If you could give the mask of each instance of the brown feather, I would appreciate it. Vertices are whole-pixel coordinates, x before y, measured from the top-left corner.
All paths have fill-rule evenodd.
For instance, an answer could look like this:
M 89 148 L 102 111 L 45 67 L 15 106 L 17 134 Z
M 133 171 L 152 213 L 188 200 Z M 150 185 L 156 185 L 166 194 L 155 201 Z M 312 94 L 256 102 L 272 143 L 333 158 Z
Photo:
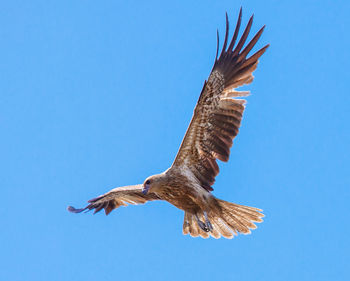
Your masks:
M 232 39 L 227 51 L 228 53 L 232 52 L 232 50 L 235 44 L 237 38 L 241 23 L 242 15 L 242 8 L 240 8 L 239 16 L 238 17 L 236 26 L 233 37 L 232 38 Z
M 88 211 L 94 209 L 94 214 L 104 209 L 107 216 L 112 210 L 122 206 L 127 206 L 127 203 L 132 204 L 143 204 L 148 201 L 159 200 L 161 199 L 154 193 L 142 194 L 142 185 L 135 185 L 133 186 L 128 186 L 116 188 L 96 198 L 94 198 L 88 201 L 90 204 L 85 207 L 81 209 L 77 209 L 71 206 L 67 207 L 70 212 L 79 213 L 83 211 Z
M 208 183 L 213 183 L 213 174 L 216 176 L 218 173 L 209 173 L 199 168 L 199 165 L 205 165 L 205 159 L 218 159 L 222 161 L 228 161 L 233 139 L 238 133 L 245 107 L 245 100 L 239 100 L 234 98 L 248 95 L 249 92 L 240 93 L 233 88 L 235 88 L 252 82 L 253 78 L 252 72 L 256 69 L 258 59 L 265 51 L 268 45 L 264 47 L 247 59 L 246 58 L 249 53 L 253 48 L 263 33 L 264 27 L 262 27 L 242 51 L 242 49 L 248 37 L 253 21 L 253 15 L 249 20 L 247 25 L 236 47 L 234 47 L 239 32 L 242 15 L 242 10 L 240 10 L 234 34 L 230 43 L 227 49 L 229 26 L 228 18 L 226 14 L 226 30 L 223 45 L 218 59 L 216 54 L 216 60 L 212 71 L 207 81 L 206 80 L 196 106 L 193 117 L 173 164 L 174 167 L 184 165 L 186 159 L 186 164 L 201 183 L 203 183 L 205 189 L 208 190 Z
M 242 51 L 240 55 L 238 61 L 237 59 L 237 63 L 245 59 L 248 54 L 252 49 L 255 45 L 256 43 L 259 39 L 263 31 L 264 31 L 265 25 L 257 32 L 257 33 L 254 37 Z

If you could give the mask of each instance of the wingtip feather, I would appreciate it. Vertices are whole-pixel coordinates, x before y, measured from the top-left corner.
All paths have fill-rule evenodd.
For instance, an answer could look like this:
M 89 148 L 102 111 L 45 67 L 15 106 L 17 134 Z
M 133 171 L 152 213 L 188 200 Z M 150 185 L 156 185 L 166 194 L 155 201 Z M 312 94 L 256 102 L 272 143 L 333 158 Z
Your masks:
M 74 213 L 80 213 L 86 209 L 87 208 L 81 208 L 77 209 L 72 206 L 68 206 L 67 209 L 69 212 Z

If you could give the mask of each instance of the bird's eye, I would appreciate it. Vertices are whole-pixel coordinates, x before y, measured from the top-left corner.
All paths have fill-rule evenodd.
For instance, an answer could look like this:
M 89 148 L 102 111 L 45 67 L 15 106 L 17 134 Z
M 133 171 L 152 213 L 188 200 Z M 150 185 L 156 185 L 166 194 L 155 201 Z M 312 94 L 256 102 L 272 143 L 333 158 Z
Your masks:
M 150 183 L 150 180 L 148 180 L 144 183 L 147 185 L 151 184 Z

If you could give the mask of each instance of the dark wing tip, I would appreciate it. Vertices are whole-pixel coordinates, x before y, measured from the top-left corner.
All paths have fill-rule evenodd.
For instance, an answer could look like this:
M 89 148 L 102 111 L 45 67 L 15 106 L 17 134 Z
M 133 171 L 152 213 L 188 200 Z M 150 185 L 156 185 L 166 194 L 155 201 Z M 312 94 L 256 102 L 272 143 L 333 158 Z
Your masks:
M 77 209 L 72 206 L 68 206 L 67 210 L 72 213 L 80 213 L 85 210 L 87 209 L 85 208 L 83 208 Z
M 84 211 L 87 212 L 94 210 L 94 214 L 100 211 L 104 208 L 108 206 L 108 201 L 104 201 L 100 202 L 98 201 L 105 197 L 105 195 L 102 195 L 95 198 L 89 200 L 88 203 L 89 203 L 85 208 L 81 208 L 77 209 L 72 206 L 68 206 L 67 210 L 72 213 L 80 213 Z
M 242 15 L 242 9 L 241 7 L 239 14 L 236 25 L 235 30 L 230 43 L 226 51 L 226 48 L 225 50 L 227 41 L 226 35 L 228 34 L 228 28 L 226 25 L 226 32 L 224 44 L 220 54 L 219 58 L 216 59 L 213 69 L 220 70 L 223 75 L 226 82 L 227 82 L 227 86 L 231 85 L 233 81 L 233 77 L 241 70 L 245 67 L 249 66 L 253 66 L 256 61 L 265 51 L 269 45 L 267 45 L 247 59 L 247 56 L 253 48 L 258 41 L 265 28 L 265 25 L 261 28 L 249 43 L 243 48 L 250 32 L 253 21 L 254 13 L 250 18 L 236 46 L 236 39 L 238 39 L 238 35 L 241 23 Z
M 98 197 L 88 200 L 88 203 L 93 203 L 97 201 L 103 197 L 104 196 L 98 196 Z
M 226 14 L 226 28 L 224 42 L 222 48 L 222 50 L 220 54 L 220 57 L 222 57 L 226 50 L 228 38 L 229 32 L 229 21 L 227 11 Z
M 219 32 L 217 28 L 217 47 L 215 59 L 215 64 L 216 62 L 218 57 L 219 45 Z

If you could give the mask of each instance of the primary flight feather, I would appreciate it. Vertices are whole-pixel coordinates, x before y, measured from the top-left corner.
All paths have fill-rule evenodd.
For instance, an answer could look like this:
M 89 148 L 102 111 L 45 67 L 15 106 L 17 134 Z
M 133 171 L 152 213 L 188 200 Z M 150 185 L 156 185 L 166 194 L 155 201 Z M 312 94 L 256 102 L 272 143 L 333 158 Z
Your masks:
M 113 209 L 130 204 L 142 204 L 148 201 L 159 200 L 167 201 L 185 212 L 183 227 L 183 233 L 206 238 L 210 235 L 216 238 L 222 237 L 231 238 L 238 233 L 246 234 L 256 227 L 255 222 L 261 222 L 263 215 L 260 209 L 231 203 L 217 198 L 211 193 L 215 178 L 219 172 L 217 159 L 227 162 L 229 159 L 230 149 L 239 129 L 245 107 L 245 99 L 238 99 L 250 94 L 246 91 L 238 91 L 235 89 L 253 81 L 253 71 L 257 68 L 258 61 L 269 45 L 262 48 L 251 56 L 247 57 L 250 52 L 260 38 L 265 26 L 261 28 L 249 43 L 244 46 L 250 31 L 253 20 L 252 16 L 237 44 L 238 35 L 241 23 L 242 13 L 241 8 L 232 39 L 228 42 L 229 30 L 229 21 L 226 13 L 226 32 L 222 50 L 218 57 L 219 43 L 219 35 L 217 39 L 217 51 L 214 65 L 208 79 L 204 84 L 191 121 L 176 157 L 171 167 L 163 173 L 148 177 L 143 184 L 116 188 L 98 197 L 88 201 L 89 203 L 85 208 L 79 209 L 69 206 L 68 211 L 75 213 L 92 210 L 96 213 L 104 209 L 107 216 Z

